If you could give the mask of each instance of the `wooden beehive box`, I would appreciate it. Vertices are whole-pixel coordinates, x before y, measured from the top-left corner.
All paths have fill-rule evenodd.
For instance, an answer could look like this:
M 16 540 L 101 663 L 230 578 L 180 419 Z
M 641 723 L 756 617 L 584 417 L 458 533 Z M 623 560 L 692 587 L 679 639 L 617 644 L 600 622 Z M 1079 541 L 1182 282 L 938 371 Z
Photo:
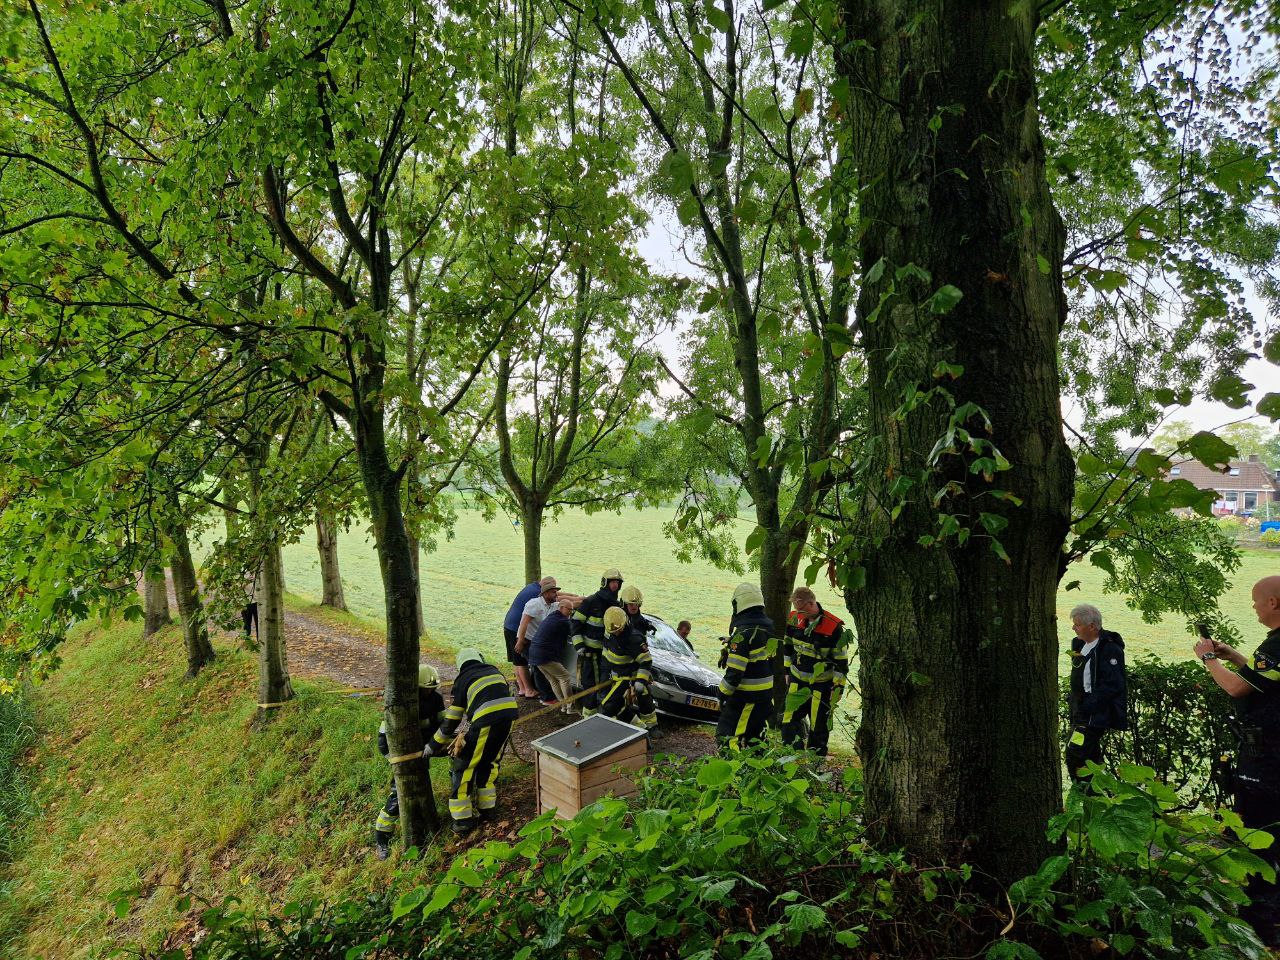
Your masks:
M 553 808 L 561 818 L 570 819 L 580 810 L 606 795 L 625 796 L 635 794 L 638 789 L 631 776 L 647 764 L 647 737 L 643 729 L 603 715 L 594 715 L 532 742 L 535 753 L 535 787 L 538 814 Z

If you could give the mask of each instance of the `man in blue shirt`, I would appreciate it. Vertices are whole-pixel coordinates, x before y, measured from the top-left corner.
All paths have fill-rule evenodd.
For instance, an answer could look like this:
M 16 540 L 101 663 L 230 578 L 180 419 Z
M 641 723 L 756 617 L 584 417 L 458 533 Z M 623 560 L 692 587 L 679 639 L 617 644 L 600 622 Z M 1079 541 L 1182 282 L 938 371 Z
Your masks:
M 529 600 L 539 596 L 543 590 L 539 581 L 534 581 L 525 586 L 517 595 L 504 619 L 504 635 L 507 659 L 513 666 L 517 681 L 519 695 L 526 697 L 533 697 L 538 695 L 529 671 L 527 659 L 515 649 L 518 630 L 524 609 Z

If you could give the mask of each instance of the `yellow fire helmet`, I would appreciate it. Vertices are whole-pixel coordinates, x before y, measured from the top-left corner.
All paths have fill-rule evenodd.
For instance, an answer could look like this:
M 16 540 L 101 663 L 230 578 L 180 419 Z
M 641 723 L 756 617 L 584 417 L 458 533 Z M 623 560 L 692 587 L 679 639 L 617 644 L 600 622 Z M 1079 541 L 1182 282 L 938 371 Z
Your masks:
M 764 606 L 764 598 L 758 585 L 748 582 L 744 582 L 737 586 L 734 591 L 732 601 L 734 614 L 747 609 Z
M 418 686 L 421 688 L 436 688 L 439 684 L 439 675 L 437 670 L 433 666 L 425 664 L 420 664 L 418 679 Z
M 627 624 L 627 616 L 624 610 L 619 607 L 610 607 L 605 613 L 603 619 L 605 631 L 609 634 L 615 634 L 620 632 Z
M 638 606 L 642 604 L 643 600 L 641 591 L 636 586 L 626 586 L 619 592 L 619 600 L 625 604 L 634 604 Z
M 620 584 L 623 582 L 623 577 L 620 571 L 616 568 L 610 568 L 601 576 L 601 587 L 607 587 L 609 581 L 617 580 Z

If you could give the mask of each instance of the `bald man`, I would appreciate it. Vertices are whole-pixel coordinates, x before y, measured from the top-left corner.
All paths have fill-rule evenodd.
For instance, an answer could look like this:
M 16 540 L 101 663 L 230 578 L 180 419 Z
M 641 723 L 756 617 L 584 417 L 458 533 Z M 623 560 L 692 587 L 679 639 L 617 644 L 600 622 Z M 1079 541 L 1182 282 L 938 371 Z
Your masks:
M 1276 837 L 1274 844 L 1256 853 L 1280 869 L 1280 689 L 1280 575 L 1260 579 L 1252 589 L 1253 606 L 1258 619 L 1270 631 L 1250 661 L 1230 645 L 1202 637 L 1193 648 L 1216 683 L 1239 703 L 1241 745 L 1234 775 L 1235 809 L 1246 827 L 1266 829 Z M 1280 884 L 1264 882 L 1258 875 L 1251 875 L 1246 890 L 1251 902 L 1240 914 L 1253 926 L 1260 939 L 1270 947 L 1280 947 Z

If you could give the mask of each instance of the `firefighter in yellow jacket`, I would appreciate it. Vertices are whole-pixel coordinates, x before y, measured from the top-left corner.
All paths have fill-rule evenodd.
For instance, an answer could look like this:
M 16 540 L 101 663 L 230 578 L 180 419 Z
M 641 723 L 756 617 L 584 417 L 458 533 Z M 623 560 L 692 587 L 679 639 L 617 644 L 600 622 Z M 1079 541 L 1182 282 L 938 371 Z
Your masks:
M 725 674 L 719 685 L 719 696 L 722 704 L 716 735 L 722 747 L 739 748 L 757 743 L 761 738 L 771 711 L 774 682 L 772 661 L 776 648 L 773 621 L 765 614 L 763 594 L 757 585 L 742 582 L 733 593 L 730 632 L 722 657 Z
M 469 723 L 464 739 L 451 764 L 451 787 L 448 805 L 455 834 L 466 834 L 476 827 L 480 818 L 487 818 L 497 803 L 496 783 L 501 754 L 518 713 L 518 703 L 511 694 L 506 679 L 497 667 L 487 664 L 479 650 L 464 647 L 456 656 L 458 674 L 453 683 L 451 704 L 446 710 L 444 720 L 424 752 L 424 756 L 439 756 L 449 751 L 449 744 L 464 716 Z
M 801 586 L 792 593 L 793 610 L 789 616 L 784 647 L 784 659 L 788 674 L 788 689 L 781 730 L 783 741 L 797 749 L 808 749 L 820 755 L 826 755 L 835 709 L 843 694 L 848 672 L 848 649 L 850 634 L 840 618 L 822 608 L 811 589 Z M 807 739 L 804 729 L 808 725 Z
M 604 612 L 604 657 L 613 680 L 600 706 L 600 713 L 652 730 L 657 724 L 656 707 L 650 691 L 650 684 L 652 660 L 645 635 L 632 625 L 625 610 L 619 607 L 612 607 Z

